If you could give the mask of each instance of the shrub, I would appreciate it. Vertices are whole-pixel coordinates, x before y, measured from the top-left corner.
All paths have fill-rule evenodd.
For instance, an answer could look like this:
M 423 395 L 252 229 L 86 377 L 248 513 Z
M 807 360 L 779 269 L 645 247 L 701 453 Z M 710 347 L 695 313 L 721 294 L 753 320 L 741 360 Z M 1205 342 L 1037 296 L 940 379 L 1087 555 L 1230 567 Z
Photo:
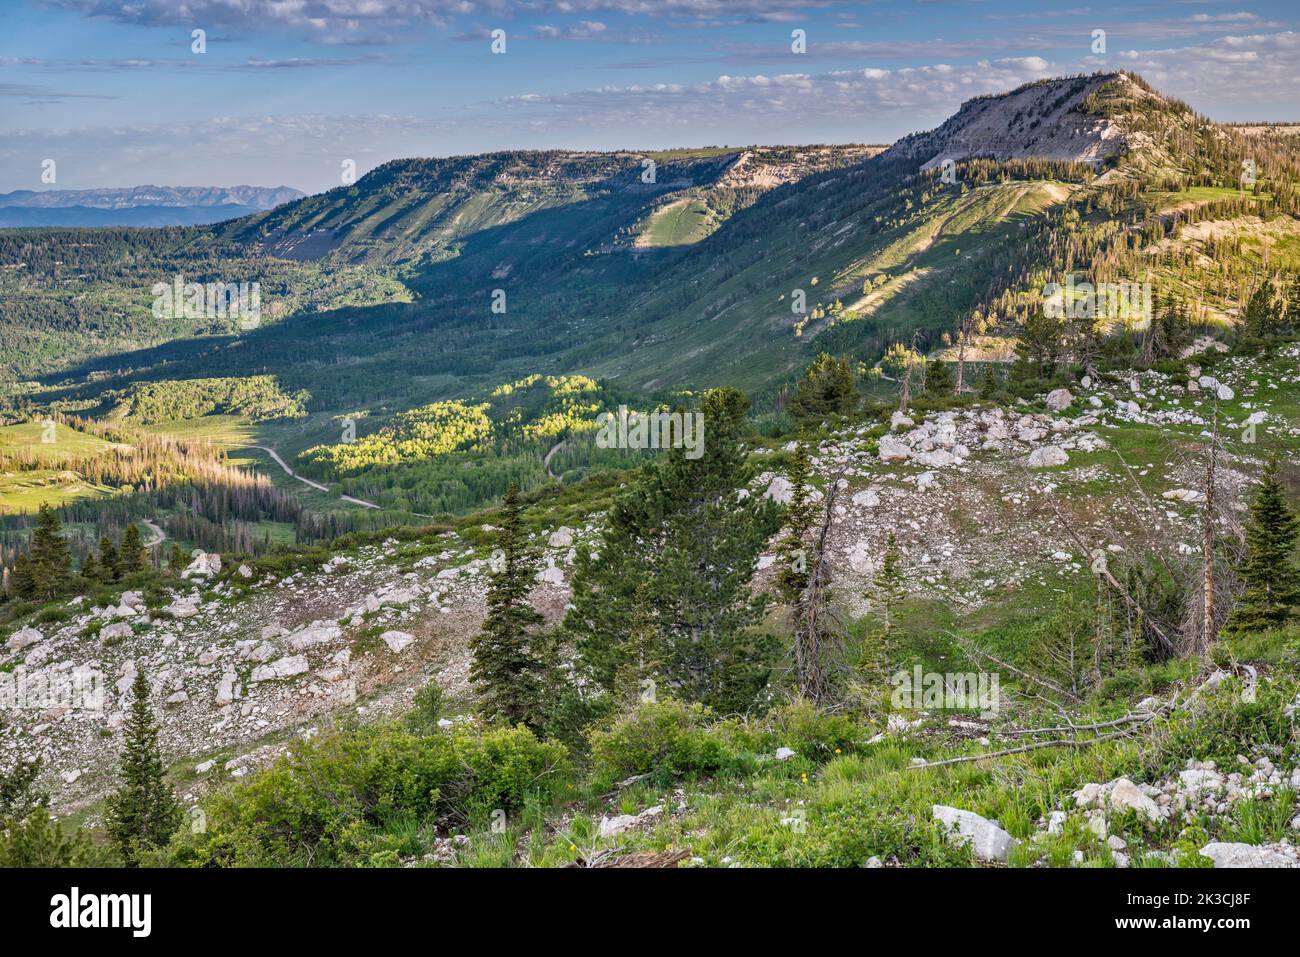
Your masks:
M 528 729 L 459 726 L 451 731 L 422 737 L 394 724 L 351 731 L 334 731 L 294 745 L 291 753 L 247 782 L 212 796 L 205 804 L 205 833 L 186 835 L 173 843 L 173 863 L 204 866 L 336 866 L 397 863 L 398 852 L 413 853 L 412 843 L 399 837 L 425 828 L 457 826 L 484 817 L 494 809 L 518 810 L 530 796 L 549 801 L 568 780 L 568 755 L 562 745 L 538 741 Z
M 713 774 L 737 761 L 739 755 L 729 744 L 720 728 L 709 728 L 708 723 L 711 712 L 702 705 L 666 699 L 659 702 L 642 704 L 633 712 L 617 719 L 607 730 L 592 731 L 590 738 L 594 774 L 597 782 L 610 782 L 638 774 L 652 774 L 666 779 L 689 773 Z

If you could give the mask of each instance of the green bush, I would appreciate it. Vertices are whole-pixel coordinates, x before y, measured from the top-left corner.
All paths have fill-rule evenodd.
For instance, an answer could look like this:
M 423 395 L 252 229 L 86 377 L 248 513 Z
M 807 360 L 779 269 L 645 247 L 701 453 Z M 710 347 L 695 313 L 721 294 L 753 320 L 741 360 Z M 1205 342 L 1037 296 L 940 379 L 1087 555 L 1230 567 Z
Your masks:
M 318 866 L 391 865 L 420 849 L 414 835 L 485 819 L 494 809 L 517 810 L 529 799 L 552 800 L 569 781 L 568 753 L 562 745 L 538 741 L 528 729 L 460 726 L 450 732 L 421 736 L 394 724 L 345 732 L 337 730 L 298 744 L 272 767 L 204 802 L 205 826 L 199 834 L 185 834 L 173 843 L 172 863 L 201 866 Z
M 667 699 L 659 702 L 642 704 L 633 712 L 615 720 L 607 730 L 594 730 L 590 736 L 594 778 L 603 785 L 635 774 L 651 774 L 666 780 L 688 773 L 713 774 L 737 763 L 739 756 L 721 726 L 709 727 L 711 711 L 702 705 Z

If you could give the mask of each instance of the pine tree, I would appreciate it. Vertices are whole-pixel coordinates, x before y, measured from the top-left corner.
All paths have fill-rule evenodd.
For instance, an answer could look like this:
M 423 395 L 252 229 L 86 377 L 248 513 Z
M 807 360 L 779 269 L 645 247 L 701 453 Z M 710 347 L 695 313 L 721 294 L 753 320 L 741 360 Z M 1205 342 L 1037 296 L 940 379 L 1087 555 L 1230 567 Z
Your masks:
M 37 597 L 37 587 L 30 560 L 25 552 L 21 552 L 16 555 L 11 582 L 11 587 L 14 595 L 18 598 L 24 600 L 31 600 Z
M 865 596 L 869 600 L 876 615 L 876 627 L 868 638 L 868 646 L 864 651 L 861 669 L 873 683 L 881 685 L 887 682 L 897 663 L 894 659 L 894 638 L 896 627 L 896 611 L 906 595 L 906 577 L 901 565 L 901 557 L 895 535 L 891 532 L 887 538 L 885 551 L 880 565 Z
M 144 570 L 148 565 L 148 556 L 143 546 L 140 532 L 138 526 L 134 523 L 130 523 L 127 527 L 123 537 L 119 561 L 119 567 L 122 575 L 128 575 Z
M 100 580 L 102 572 L 93 550 L 89 550 L 82 563 L 80 574 L 83 580 L 90 583 L 95 583 Z
M 832 414 L 846 414 L 855 408 L 859 400 L 853 373 L 846 357 L 835 357 L 822 353 L 813 361 L 797 384 L 791 408 L 794 414 L 800 418 L 821 420 Z
M 61 534 L 62 526 L 57 514 L 44 502 L 40 507 L 37 525 L 32 537 L 30 550 L 31 570 L 36 598 L 47 600 L 57 597 L 67 591 L 71 582 L 71 556 L 68 544 Z
M 984 399 L 993 399 L 1001 389 L 1001 385 L 994 371 L 992 363 L 987 363 L 980 383 L 979 394 L 979 398 Z
M 935 361 L 927 364 L 927 369 L 924 392 L 931 395 L 948 395 L 953 393 L 955 386 L 954 379 L 948 364 L 942 361 Z
M 1246 532 L 1247 552 L 1238 572 L 1246 585 L 1232 614 L 1226 629 L 1236 634 L 1282 627 L 1300 606 L 1300 572 L 1294 561 L 1295 544 L 1300 534 L 1300 520 L 1286 503 L 1283 488 L 1277 477 L 1277 462 L 1274 457 L 1266 466 L 1261 485 L 1251 505 L 1251 519 Z
M 168 566 L 174 574 L 178 574 L 189 564 L 184 553 L 176 543 L 173 543 L 170 550 L 168 561 Z
M 158 729 L 149 701 L 149 687 L 143 669 L 137 669 L 133 685 L 133 703 L 124 730 L 126 743 L 121 765 L 121 787 L 106 799 L 106 829 L 127 866 L 137 866 L 142 849 L 165 846 L 182 822 L 182 811 L 164 777 L 164 769 L 158 742 Z
M 522 723 L 537 731 L 543 723 L 540 712 L 542 663 L 537 653 L 538 631 L 545 619 L 530 605 L 531 581 L 535 560 L 527 551 L 518 486 L 511 482 L 505 496 L 494 562 L 496 566 L 489 580 L 487 599 L 488 612 L 479 633 L 471 640 L 472 662 L 470 677 L 478 692 L 483 712 L 489 719 L 513 725 Z
M 701 406 L 706 428 L 703 455 L 689 459 L 682 448 L 669 449 L 644 466 L 611 507 L 596 557 L 580 548 L 573 578 L 572 607 L 563 628 L 576 649 L 583 678 L 599 689 L 615 693 L 618 674 L 629 652 L 639 585 L 644 582 L 659 625 L 659 642 L 664 658 L 659 686 L 667 693 L 706 704 L 720 711 L 743 711 L 754 705 L 767 685 L 780 646 L 775 637 L 755 630 L 767 602 L 748 588 L 759 555 L 780 526 L 779 506 L 758 496 L 739 497 L 751 474 L 744 450 L 746 397 L 732 388 L 708 391 Z
M 1242 331 L 1247 336 L 1258 339 L 1268 338 L 1277 332 L 1281 322 L 1281 312 L 1275 301 L 1273 285 L 1270 281 L 1264 281 L 1253 293 L 1247 303 L 1242 320 Z
M 99 547 L 100 557 L 99 563 L 102 577 L 105 582 L 117 581 L 121 576 L 119 556 L 116 548 L 110 538 L 106 535 L 101 538 Z

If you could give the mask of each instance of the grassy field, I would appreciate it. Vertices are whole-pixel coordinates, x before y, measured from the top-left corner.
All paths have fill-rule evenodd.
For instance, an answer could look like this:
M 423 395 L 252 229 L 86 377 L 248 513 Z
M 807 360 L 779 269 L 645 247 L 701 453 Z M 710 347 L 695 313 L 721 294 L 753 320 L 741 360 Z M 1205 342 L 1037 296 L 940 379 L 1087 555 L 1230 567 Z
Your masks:
M 60 424 L 53 424 L 51 428 L 39 422 L 0 427 L 0 455 L 31 455 L 48 468 L 0 471 L 0 513 L 34 512 L 43 504 L 58 506 L 83 498 L 111 495 L 114 489 L 89 483 L 80 474 L 58 467 L 72 459 L 98 455 L 113 446 L 99 438 L 79 432 Z

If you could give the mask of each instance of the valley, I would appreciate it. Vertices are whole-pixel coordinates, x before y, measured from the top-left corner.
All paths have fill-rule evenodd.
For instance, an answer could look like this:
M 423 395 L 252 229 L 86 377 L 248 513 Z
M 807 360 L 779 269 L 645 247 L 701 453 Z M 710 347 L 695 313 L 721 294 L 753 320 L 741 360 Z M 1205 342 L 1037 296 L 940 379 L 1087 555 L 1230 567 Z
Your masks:
M 1293 510 L 1300 486 L 1300 143 L 1283 127 L 1216 124 L 1128 72 L 1049 78 L 965 102 L 947 122 L 889 145 L 754 146 L 629 152 L 535 150 L 385 162 L 354 182 L 223 223 L 154 229 L 0 229 L 0 679 L 99 682 L 100 706 L 9 707 L 0 721 L 0 771 L 37 761 L 47 810 L 87 841 L 78 861 L 107 863 L 122 747 L 147 700 L 177 820 L 204 822 L 129 851 L 135 864 L 173 866 L 1185 867 L 1298 864 L 1300 633 Z M 608 448 L 595 441 L 601 415 L 622 409 L 702 414 L 703 448 Z M 154 315 L 151 288 L 172 283 L 259 283 L 260 316 Z M 1122 283 L 1153 290 L 1148 314 L 1095 305 L 1094 287 Z M 893 694 L 913 671 L 942 677 L 937 699 Z M 993 699 L 963 697 L 953 683 L 993 674 Z

